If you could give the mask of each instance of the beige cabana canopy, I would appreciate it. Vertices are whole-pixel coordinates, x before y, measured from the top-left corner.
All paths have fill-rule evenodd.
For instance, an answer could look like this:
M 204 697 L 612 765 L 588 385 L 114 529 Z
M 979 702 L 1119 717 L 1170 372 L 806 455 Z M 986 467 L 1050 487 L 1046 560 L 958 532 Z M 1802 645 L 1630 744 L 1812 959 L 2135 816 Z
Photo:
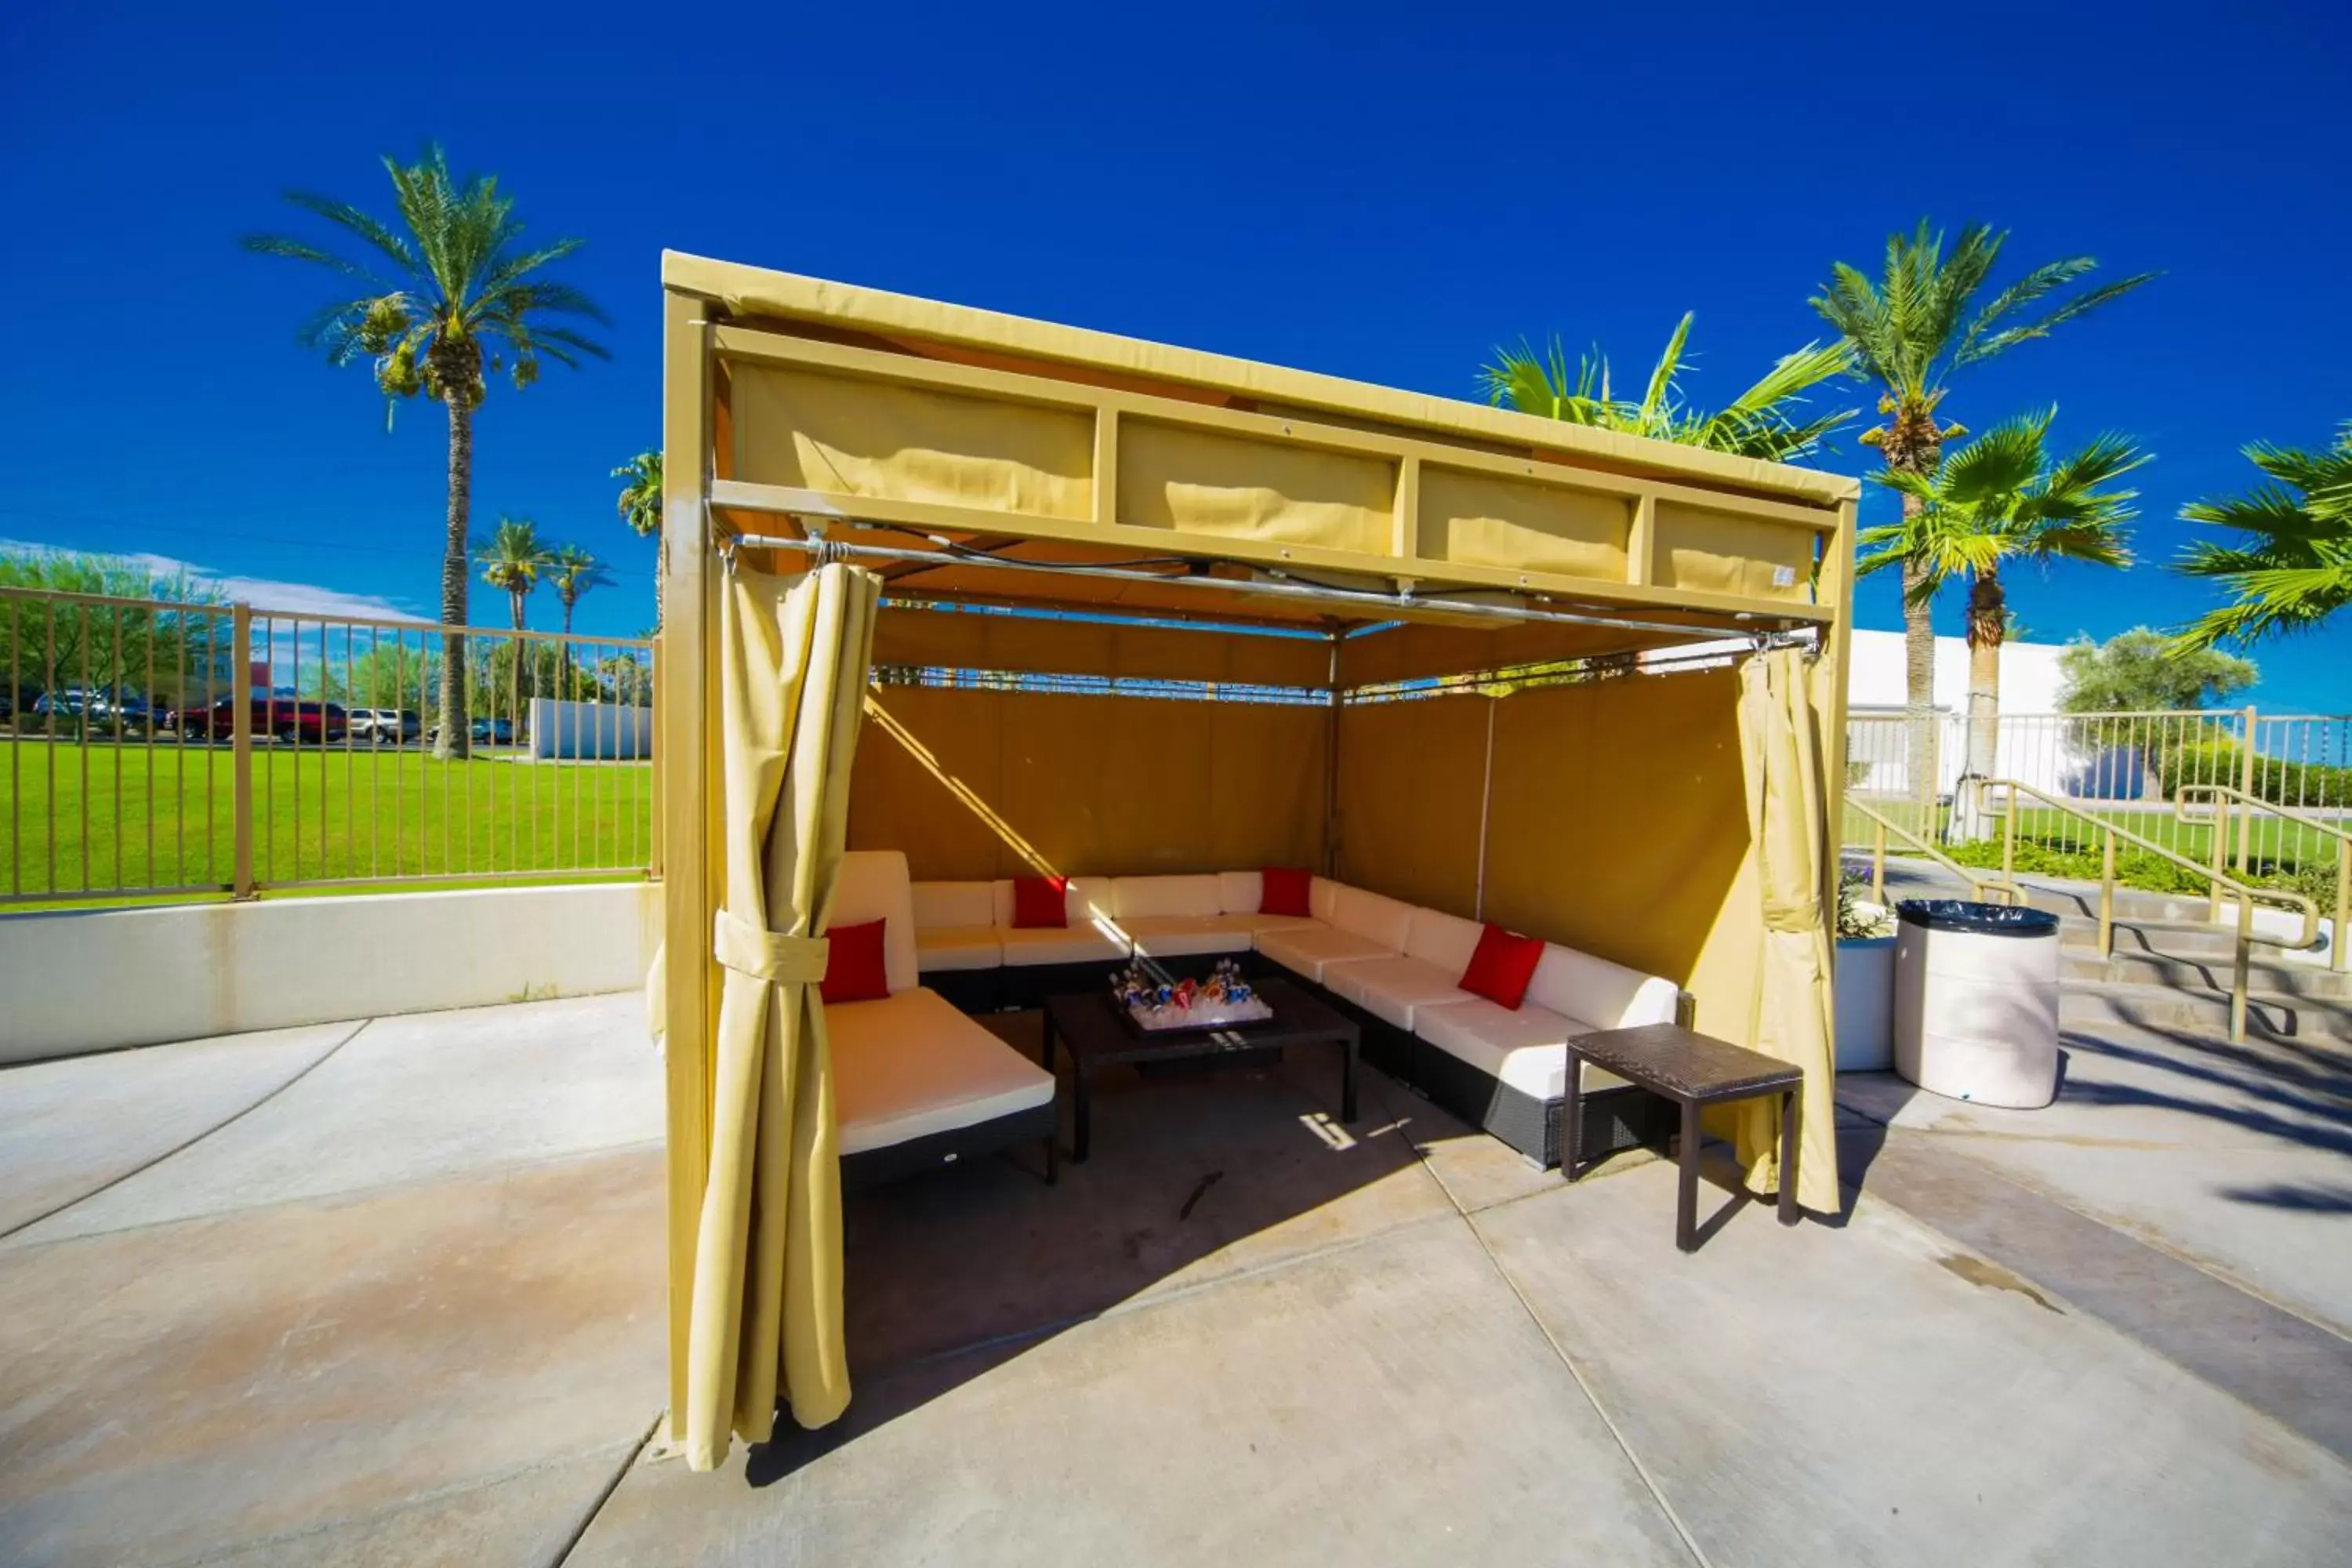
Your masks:
M 845 813 L 848 847 L 903 849 L 918 879 L 1156 873 L 1301 864 L 1414 903 L 1498 922 L 1676 980 L 1695 996 L 1696 1027 L 1801 1061 L 1825 1104 L 1830 1073 L 1824 906 L 1834 897 L 1854 480 L 1601 432 L 1482 406 L 674 253 L 666 257 L 664 617 L 661 658 L 673 1441 L 725 1448 L 714 1411 L 751 1436 L 780 1354 L 839 1342 L 837 1237 L 800 1208 L 784 1216 L 835 1256 L 769 1279 L 759 1259 L 801 1256 L 794 1236 L 753 1236 L 713 1183 L 831 1159 L 820 1056 L 803 1056 L 781 1148 L 744 1143 L 761 1113 L 727 1067 L 722 1000 L 748 984 L 713 946 L 720 910 L 742 887 L 729 785 L 742 703 L 724 684 L 748 582 L 781 604 L 812 566 L 853 567 L 878 587 L 865 718 L 844 787 L 814 773 L 786 787 L 808 824 Z M 813 875 L 764 888 L 766 930 L 794 936 L 821 931 L 823 834 Z M 836 1358 L 783 1391 L 804 1423 L 837 1414 Z M 1835 1209 L 1833 1148 L 1808 1143 L 1802 1198 Z M 1778 1179 L 1751 1124 L 1738 1129 L 1757 1180 Z M 726 1367 L 697 1358 L 696 1338 L 739 1347 Z M 736 1288 L 711 1249 L 751 1259 Z

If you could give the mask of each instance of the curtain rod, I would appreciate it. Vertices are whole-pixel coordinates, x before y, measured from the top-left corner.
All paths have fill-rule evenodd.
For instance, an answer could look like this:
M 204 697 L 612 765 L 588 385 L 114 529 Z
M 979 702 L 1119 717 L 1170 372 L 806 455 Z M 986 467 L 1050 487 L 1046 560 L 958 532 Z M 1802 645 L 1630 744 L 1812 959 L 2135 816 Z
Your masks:
M 839 542 L 820 537 L 800 538 L 740 533 L 721 537 L 722 554 L 742 547 L 795 551 L 812 556 L 818 563 L 867 560 L 1086 576 L 1160 586 L 1191 586 L 1308 601 L 1376 607 L 1387 612 L 1435 612 L 1515 622 L 1584 626 L 1685 637 L 1763 635 L 1763 630 L 1663 623 L 1524 606 L 1423 598 L 1409 595 L 1341 588 L 1286 579 L 1232 579 L 1164 575 L 1106 565 L 1011 561 L 945 549 L 925 551 Z M 1743 611 L 1730 616 L 1740 623 L 1757 619 Z

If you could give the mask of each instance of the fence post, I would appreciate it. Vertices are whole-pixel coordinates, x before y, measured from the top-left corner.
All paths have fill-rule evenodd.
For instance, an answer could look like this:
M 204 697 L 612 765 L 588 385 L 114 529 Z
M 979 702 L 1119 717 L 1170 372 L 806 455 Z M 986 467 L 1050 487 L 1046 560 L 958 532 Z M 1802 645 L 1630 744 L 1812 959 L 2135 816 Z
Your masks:
M 255 898 L 252 763 L 251 607 L 241 601 L 231 605 L 233 650 L 232 764 L 234 844 L 233 896 L 239 900 Z
M 2244 711 L 2245 737 L 2242 750 L 2240 791 L 2250 802 L 2256 797 L 2256 752 L 2258 715 L 2256 706 L 2249 705 Z M 2242 881 L 2246 872 L 2250 833 L 2252 813 L 2250 806 L 2240 812 L 2235 848 L 2235 867 Z
M 2347 926 L 2352 924 L 2352 839 L 2338 839 L 2338 849 L 2335 921 L 2331 934 L 2331 967 L 2340 973 L 2347 971 Z

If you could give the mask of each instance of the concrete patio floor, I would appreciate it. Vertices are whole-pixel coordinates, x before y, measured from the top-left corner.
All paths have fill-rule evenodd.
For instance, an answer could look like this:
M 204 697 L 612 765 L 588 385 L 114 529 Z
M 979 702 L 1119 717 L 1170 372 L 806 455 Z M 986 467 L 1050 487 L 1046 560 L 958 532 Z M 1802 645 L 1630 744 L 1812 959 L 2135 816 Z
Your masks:
M 788 1434 L 707 1477 L 643 1451 L 662 1402 L 660 1075 L 633 995 L 480 1009 L 149 1048 L 0 1072 L 0 1563 L 760 1563 L 1565 1561 L 1692 1563 L 2336 1563 L 2352 1511 L 2352 1066 L 2140 1030 L 2071 1038 L 2067 1096 L 2031 1116 L 1946 1105 L 1888 1080 L 1841 1084 L 1848 1213 L 1790 1231 L 1722 1191 L 1702 1250 L 1674 1252 L 1671 1168 L 1627 1155 L 1570 1189 L 1373 1074 L 1360 1122 L 1339 1128 L 1328 1052 L 1260 1072 L 1105 1086 L 1092 1159 L 1050 1188 L 1008 1160 L 852 1196 L 845 1220 L 855 1402 L 835 1429 Z

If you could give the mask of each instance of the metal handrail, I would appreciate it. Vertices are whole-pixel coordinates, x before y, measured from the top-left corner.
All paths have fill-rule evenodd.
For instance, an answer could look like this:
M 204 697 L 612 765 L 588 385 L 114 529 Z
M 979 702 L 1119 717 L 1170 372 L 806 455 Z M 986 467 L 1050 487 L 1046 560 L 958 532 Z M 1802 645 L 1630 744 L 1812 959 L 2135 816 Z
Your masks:
M 2215 784 L 2182 784 L 2176 793 L 2176 812 L 2182 822 L 2200 822 L 2193 796 L 2210 797 L 2203 803 L 2211 811 L 2213 869 L 2219 870 L 2227 853 L 2229 818 L 2233 802 L 2242 808 L 2235 852 L 2237 869 L 2242 875 L 2247 868 L 2247 821 L 2255 811 L 2265 812 L 2338 840 L 2336 905 L 2330 943 L 2330 967 L 2337 973 L 2347 972 L 2352 946 L 2347 940 L 2347 929 L 2352 929 L 2352 830 L 2297 809 L 2266 800 L 2232 786 Z M 2218 921 L 2220 899 L 2217 880 L 2212 912 Z
M 2253 942 L 2295 950 L 2308 950 L 2320 944 L 2319 917 L 2315 904 L 2305 895 L 2251 885 L 2096 815 L 2066 799 L 2014 779 L 1985 779 L 1978 784 L 1980 801 L 1995 790 L 2003 794 L 1998 812 L 1987 803 L 1980 808 L 2003 819 L 2003 875 L 2013 878 L 2016 837 L 2016 797 L 2021 795 L 2100 831 L 2104 836 L 2098 948 L 2103 958 L 2112 957 L 2116 845 L 2118 838 L 2208 879 L 2214 891 L 2216 917 L 2220 900 L 2225 894 L 2235 899 L 2238 910 L 2230 1018 L 2230 1040 L 2243 1040 L 2251 983 L 2251 953 Z M 2301 939 L 2294 942 L 2255 935 L 2252 916 L 2257 900 L 2300 910 L 2304 918 Z
M 1989 889 L 1997 892 L 2006 903 L 2024 903 L 2026 891 L 2007 876 L 1998 880 L 1958 862 L 1939 850 L 1928 838 L 1894 821 L 1849 794 L 1844 804 L 1874 824 L 1872 879 L 1873 901 L 1885 905 L 1885 867 L 1889 836 L 1969 883 L 1972 893 L 1981 899 Z

